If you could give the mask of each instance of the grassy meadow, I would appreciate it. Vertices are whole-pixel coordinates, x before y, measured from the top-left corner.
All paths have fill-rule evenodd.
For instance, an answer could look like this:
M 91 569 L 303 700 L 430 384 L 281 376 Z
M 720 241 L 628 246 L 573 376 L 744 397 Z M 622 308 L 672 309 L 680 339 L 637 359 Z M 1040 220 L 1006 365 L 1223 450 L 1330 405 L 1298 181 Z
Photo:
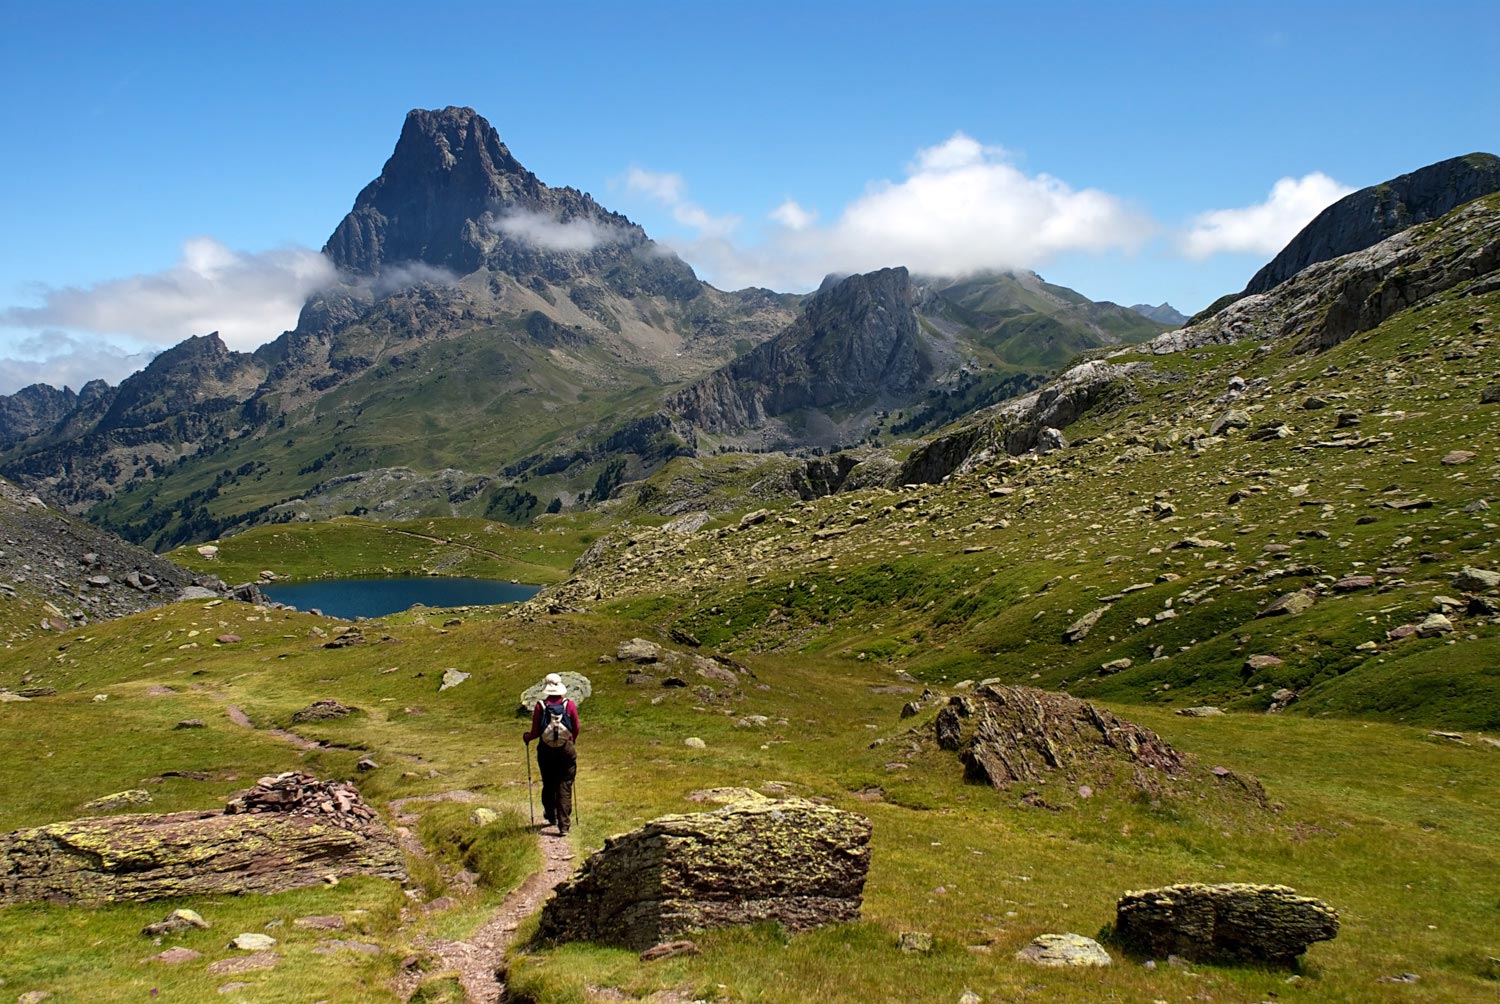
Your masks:
M 953 1001 L 968 987 L 987 1000 L 1165 1000 L 1456 1001 L 1496 996 L 1497 847 L 1500 843 L 1500 751 L 1467 735 L 1465 746 L 1412 727 L 1362 720 L 1245 714 L 1189 720 L 1160 707 L 1107 702 L 1205 762 L 1259 775 L 1277 810 L 1201 811 L 1191 802 L 1154 804 L 1108 791 L 1057 812 L 1023 806 L 1016 795 L 967 784 L 953 755 L 929 748 L 907 756 L 902 733 L 931 718 L 899 719 L 901 677 L 888 666 L 815 653 L 777 652 L 737 656 L 753 675 L 717 691 L 625 684 L 625 666 L 599 658 L 650 626 L 611 614 L 528 619 L 464 616 L 448 628 L 419 613 L 366 623 L 368 643 L 330 651 L 321 646 L 338 621 L 201 600 L 27 644 L 9 655 L 0 685 L 55 685 L 58 696 L 0 705 L 0 726 L 16 753 L 0 766 L 0 831 L 74 817 L 85 800 L 136 786 L 152 791 L 151 811 L 213 807 L 261 774 L 298 767 L 326 776 L 355 777 L 372 803 L 466 787 L 511 814 L 493 837 L 473 833 L 465 807 L 433 804 L 417 830 L 449 872 L 462 863 L 483 876 L 476 894 L 444 889 L 444 867 L 414 866 L 413 883 L 427 895 L 457 894 L 456 908 L 399 922 L 401 891 L 390 883 L 355 881 L 278 896 L 83 909 L 27 905 L 0 908 L 5 992 L 47 989 L 59 1000 L 199 999 L 220 982 L 202 971 L 236 932 L 265 929 L 285 942 L 286 963 L 249 977 L 237 1000 L 395 1001 L 388 984 L 421 935 L 462 936 L 534 865 L 516 697 L 546 669 L 575 669 L 593 677 L 596 696 L 585 705 L 575 847 L 587 849 L 660 813 L 701 808 L 686 797 L 696 789 L 734 785 L 820 798 L 868 816 L 874 824 L 872 867 L 860 923 L 793 937 L 769 927 L 704 935 L 700 956 L 644 965 L 630 952 L 584 945 L 516 950 L 511 992 L 537 1001 L 639 1000 L 667 990 L 719 1001 Z M 1181 881 L 1280 881 L 1335 905 L 1344 923 L 1338 940 L 1313 946 L 1299 973 L 1213 966 L 1143 968 L 1136 959 L 1084 974 L 1033 970 L 1010 959 L 1032 936 L 1054 930 L 1096 935 L 1112 920 L 1114 899 L 1127 889 Z M 136 932 L 178 904 L 199 909 L 215 928 L 167 938 L 204 952 L 204 960 L 175 967 L 141 961 L 161 949 Z M 330 746 L 308 752 L 228 721 L 224 708 L 238 706 L 259 726 L 288 726 L 293 711 L 323 697 L 356 707 L 351 717 L 295 727 Z M 383 954 L 314 955 L 315 933 L 290 928 L 291 916 L 336 912 Z M 900 954 L 896 935 L 914 929 L 936 935 L 931 955 Z M 668 645 L 669 671 L 692 678 L 685 649 Z M 436 692 L 447 667 L 475 674 L 459 688 Z M 433 972 L 427 995 L 440 1000 L 446 977 Z M 175 721 L 199 717 L 205 729 L 173 730 Z M 362 755 L 381 764 L 369 774 L 352 769 Z M 1409 971 L 1419 983 L 1376 982 Z M 224 646 L 211 639 L 229 631 L 243 639 Z

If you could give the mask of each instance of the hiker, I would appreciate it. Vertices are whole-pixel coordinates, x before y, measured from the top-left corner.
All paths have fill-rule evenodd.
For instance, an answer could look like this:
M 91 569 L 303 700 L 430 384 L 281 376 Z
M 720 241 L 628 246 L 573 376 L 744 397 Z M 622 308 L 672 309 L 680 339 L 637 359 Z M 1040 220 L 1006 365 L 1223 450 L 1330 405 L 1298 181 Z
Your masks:
M 528 744 L 534 739 L 538 740 L 537 762 L 543 779 L 542 799 L 546 821 L 556 826 L 559 835 L 567 835 L 571 823 L 574 781 L 577 767 L 575 744 L 579 731 L 579 720 L 576 704 L 566 697 L 567 689 L 558 674 L 552 672 L 544 678 L 543 699 L 533 707 L 531 728 L 523 734 L 523 741 Z

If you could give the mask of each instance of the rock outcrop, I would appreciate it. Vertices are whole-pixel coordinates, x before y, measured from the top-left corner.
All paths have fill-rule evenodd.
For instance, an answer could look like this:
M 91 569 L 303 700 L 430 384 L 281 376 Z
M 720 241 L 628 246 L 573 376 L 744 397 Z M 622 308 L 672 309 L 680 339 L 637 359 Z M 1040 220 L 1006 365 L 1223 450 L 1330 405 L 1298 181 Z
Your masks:
M 87 818 L 0 834 L 0 903 L 47 902 L 90 905 L 196 895 L 271 893 L 317 884 L 329 875 L 361 874 L 396 879 L 404 878 L 402 854 L 393 835 L 379 821 L 350 811 L 300 813 L 261 803 L 235 814 L 190 812 Z
M 1339 931 L 1338 913 L 1320 900 L 1299 895 L 1285 886 L 1232 883 L 1228 884 L 1187 884 L 1127 893 L 1118 901 L 1114 938 L 1131 951 L 1158 957 L 1172 955 L 1203 962 L 1258 962 L 1291 966 L 1313 942 L 1333 939 Z
M 1032 450 L 1057 448 L 1055 434 L 1092 409 L 1131 398 L 1130 378 L 1149 368 L 1141 363 L 1115 363 L 1093 360 L 1072 368 L 1038 391 L 977 413 L 969 423 L 912 451 L 901 472 L 899 483 L 936 483 L 953 474 L 966 472 L 1001 457 L 1018 456 Z
M 1264 805 L 1264 793 L 1255 778 L 1237 775 L 1224 768 L 1208 771 L 1153 732 L 1122 719 L 1106 710 L 1068 695 L 1034 688 L 984 685 L 968 696 L 954 696 L 935 718 L 932 726 L 939 747 L 959 753 L 967 778 L 1001 789 L 1024 785 L 1028 803 L 1057 807 L 1058 795 L 1049 800 L 1043 791 L 1052 782 L 1098 789 L 1122 785 L 1152 795 L 1228 793 L 1234 799 Z
M 699 929 L 776 920 L 794 931 L 858 918 L 870 856 L 870 823 L 862 816 L 804 800 L 758 800 L 731 804 L 713 812 L 663 816 L 630 833 L 613 837 L 544 906 L 538 936 L 543 941 L 589 940 L 642 950 Z

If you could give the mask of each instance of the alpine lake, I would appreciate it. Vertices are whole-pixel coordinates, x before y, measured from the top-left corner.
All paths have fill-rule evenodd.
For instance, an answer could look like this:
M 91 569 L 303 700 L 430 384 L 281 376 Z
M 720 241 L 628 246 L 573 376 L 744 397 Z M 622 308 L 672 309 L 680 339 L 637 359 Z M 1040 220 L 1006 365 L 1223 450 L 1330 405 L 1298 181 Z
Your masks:
M 406 576 L 400 577 L 331 579 L 305 582 L 264 584 L 261 591 L 270 599 L 305 611 L 316 609 L 327 615 L 348 619 L 378 617 L 405 610 L 415 605 L 439 608 L 521 602 L 535 595 L 541 587 L 494 579 L 447 577 Z

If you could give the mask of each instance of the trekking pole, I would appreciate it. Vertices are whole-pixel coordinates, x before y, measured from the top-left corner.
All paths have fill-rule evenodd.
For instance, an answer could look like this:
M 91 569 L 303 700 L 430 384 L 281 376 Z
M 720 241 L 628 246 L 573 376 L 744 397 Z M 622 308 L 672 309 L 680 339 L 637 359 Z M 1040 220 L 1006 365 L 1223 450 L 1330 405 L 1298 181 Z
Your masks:
M 528 805 L 531 825 L 535 827 L 535 821 L 532 777 L 531 770 L 531 764 L 529 752 L 529 741 L 523 741 L 524 751 L 524 758 L 527 766 L 528 784 Z

